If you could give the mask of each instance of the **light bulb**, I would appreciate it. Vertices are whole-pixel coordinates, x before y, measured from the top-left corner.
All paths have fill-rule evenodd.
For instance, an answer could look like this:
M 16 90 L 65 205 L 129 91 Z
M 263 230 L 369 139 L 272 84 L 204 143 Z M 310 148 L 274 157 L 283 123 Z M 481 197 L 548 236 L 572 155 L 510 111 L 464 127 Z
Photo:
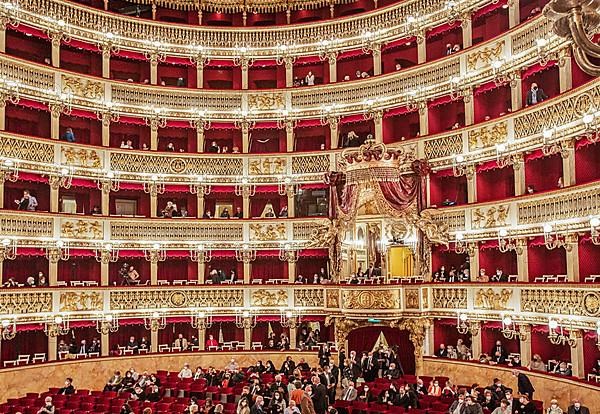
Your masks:
M 507 316 L 503 318 L 503 324 L 506 325 L 512 325 L 512 318 L 509 316 Z
M 596 217 L 594 217 L 590 219 L 590 223 L 591 227 L 596 228 L 596 227 L 600 227 L 600 219 Z
M 464 239 L 464 234 L 461 232 L 457 232 L 456 235 L 456 240 L 460 240 L 459 241 Z
M 544 223 L 543 229 L 544 233 L 548 233 L 552 232 L 553 228 L 552 224 L 546 223 L 545 225 Z
M 457 163 L 461 163 L 465 161 L 465 159 L 463 155 L 461 154 L 457 154 L 459 155 L 456 155 L 455 159 Z
M 502 237 L 506 237 L 508 235 L 508 231 L 504 228 L 503 228 L 499 230 L 499 236 Z

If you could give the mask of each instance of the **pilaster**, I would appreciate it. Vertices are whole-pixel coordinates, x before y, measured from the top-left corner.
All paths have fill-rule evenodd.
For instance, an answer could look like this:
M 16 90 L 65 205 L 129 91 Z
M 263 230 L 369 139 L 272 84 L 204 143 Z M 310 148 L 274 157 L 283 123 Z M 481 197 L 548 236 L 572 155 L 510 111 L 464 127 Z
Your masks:
M 528 366 L 531 361 L 532 354 L 532 350 L 531 348 L 532 344 L 531 333 L 531 325 L 527 324 L 520 324 L 519 327 L 519 332 L 522 334 L 519 338 L 521 364 L 524 366 Z
M 244 194 L 242 199 L 243 203 L 242 211 L 243 215 L 243 218 L 246 219 L 250 218 L 250 199 L 249 195 Z
M 422 36 L 417 38 L 417 63 L 420 64 L 425 63 L 427 58 L 426 57 L 426 42 L 425 33 L 423 33 Z
M 296 262 L 288 261 L 288 281 L 289 283 L 293 283 L 295 282 L 296 270 Z
M 327 58 L 329 65 L 329 83 L 333 83 L 337 82 L 337 53 L 332 52 L 332 53 L 327 54 Z
M 468 170 L 466 174 L 467 180 L 467 191 L 468 203 L 473 203 L 477 202 L 477 175 L 476 170 L 474 165 L 468 165 L 467 168 Z
M 571 353 L 572 375 L 578 378 L 585 378 L 584 351 L 584 332 L 581 330 L 577 330 L 571 333 L 575 338 L 576 344 L 574 347 L 571 347 Z
M 154 353 L 158 352 L 158 343 L 159 339 L 158 330 L 151 330 L 150 333 L 150 353 Z
M 109 286 L 109 262 L 104 260 L 100 262 L 101 278 L 100 285 L 103 286 Z
M 242 87 L 243 91 L 248 89 L 249 69 L 249 65 L 247 61 L 243 61 L 241 65 L 240 64 L 241 70 L 241 79 Z
M 48 362 L 57 360 L 57 337 L 55 336 L 49 336 L 51 335 L 47 336 L 47 349 L 48 353 L 47 358 Z
M 377 110 L 378 111 L 374 111 L 373 115 L 374 127 L 375 134 L 374 135 L 376 143 L 382 143 L 383 141 L 383 111 Z
M 476 321 L 469 322 L 475 327 L 475 332 L 471 336 L 471 349 L 472 357 L 476 359 L 481 355 L 483 351 L 482 346 L 481 323 L 482 322 Z
M 157 194 L 154 192 L 150 194 L 150 218 L 154 218 L 158 217 L 158 198 Z
M 289 58 L 284 58 L 285 69 L 286 79 L 286 87 L 293 87 L 293 59 L 288 57 Z
M 53 213 L 58 213 L 59 211 L 59 187 L 57 186 L 50 186 L 50 212 Z
M 110 350 L 110 335 L 107 331 L 106 333 L 101 333 L 101 339 L 100 337 L 101 343 L 100 342 L 101 351 L 101 355 L 102 357 L 109 356 Z
M 573 243 L 568 245 L 565 250 L 566 250 L 566 256 L 567 278 L 569 282 L 580 283 L 579 262 L 578 246 L 577 239 L 577 235 L 568 235 L 565 237 L 572 238 Z
M 158 60 L 156 59 L 152 59 L 151 57 L 150 62 L 150 81 L 151 85 L 157 85 L 158 83 Z
M 205 282 L 205 270 L 206 264 L 202 261 L 198 261 L 197 264 L 197 281 L 199 285 L 203 285 Z
M 158 278 L 158 263 L 155 259 L 150 262 L 150 284 L 155 287 L 158 283 L 157 284 Z
M 205 351 L 206 349 L 206 329 L 204 328 L 200 327 L 198 328 L 198 332 L 199 350 L 201 351 Z
M 528 246 L 527 239 L 518 239 L 517 242 L 519 247 L 516 252 L 517 254 L 517 270 L 519 282 L 529 282 L 528 263 Z
M 251 263 L 249 262 L 244 262 L 243 267 L 243 278 L 244 284 L 250 284 L 251 276 Z
M 472 20 L 470 15 L 465 15 L 461 22 L 462 33 L 463 49 L 465 49 L 472 46 L 472 36 L 473 38 L 472 29 Z
M 289 218 L 294 218 L 295 216 L 295 195 L 292 193 L 288 193 L 287 196 L 288 217 Z
M 518 111 L 523 107 L 522 96 L 522 80 L 519 75 L 510 83 L 511 97 L 511 106 L 512 112 Z
M 377 76 L 382 74 L 382 63 L 381 46 L 376 44 L 373 48 L 372 53 L 373 60 L 374 76 Z
M 572 59 L 570 54 L 565 55 L 561 55 L 559 59 L 559 92 L 563 93 L 571 89 L 572 89 Z M 559 52 L 562 54 L 569 53 L 567 52 Z
M 509 29 L 510 29 L 520 24 L 520 0 L 510 0 L 508 3 L 509 8 L 508 12 L 509 22 Z
M 564 186 L 571 186 L 576 184 L 576 174 L 575 141 L 572 139 L 564 141 L 560 143 L 561 145 L 561 151 L 563 178 L 563 182 Z
M 518 196 L 525 194 L 526 190 L 525 169 L 525 163 L 522 155 L 513 163 L 514 179 L 514 183 L 515 195 Z
M 428 109 L 427 105 L 423 103 L 424 104 L 420 104 L 419 113 L 419 130 L 420 136 L 424 136 L 428 134 L 429 133 L 428 126 Z

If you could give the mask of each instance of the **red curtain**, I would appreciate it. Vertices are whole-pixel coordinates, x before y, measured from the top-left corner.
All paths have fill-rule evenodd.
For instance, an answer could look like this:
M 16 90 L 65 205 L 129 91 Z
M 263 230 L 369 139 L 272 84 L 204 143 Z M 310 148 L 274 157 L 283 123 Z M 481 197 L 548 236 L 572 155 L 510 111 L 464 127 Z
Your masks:
M 489 40 L 496 36 L 500 35 L 508 30 L 508 8 L 503 8 L 503 2 L 498 2 L 495 4 L 491 4 L 475 12 L 472 18 L 473 45 Z
M 355 350 L 359 356 L 362 351 L 371 351 L 381 333 L 383 333 L 389 345 L 398 347 L 398 358 L 406 374 L 414 374 L 415 370 L 414 357 L 414 347 L 410 339 L 407 331 L 381 326 L 370 326 L 353 330 L 348 336 L 348 351 Z
M 553 250 L 548 250 L 544 245 L 538 246 L 532 246 L 530 243 L 528 250 L 528 269 L 530 282 L 533 282 L 536 277 L 547 274 L 550 275 L 565 274 L 567 273 L 566 264 L 566 254 L 564 248 L 557 248 Z
M 256 218 L 260 217 L 265 207 L 269 203 L 271 203 L 275 214 L 278 215 L 280 210 L 281 206 L 286 204 L 281 198 L 283 197 L 276 193 L 265 193 L 261 194 L 257 193 L 250 200 L 250 217 Z
M 589 239 L 580 240 L 578 251 L 579 259 L 579 272 L 582 282 L 587 277 L 591 275 L 600 275 L 600 262 L 598 259 L 600 256 L 600 246 L 592 244 Z
M 481 329 L 482 351 L 489 354 L 495 345 L 496 341 L 500 340 L 503 346 L 504 346 L 508 353 L 520 353 L 520 345 L 518 339 L 509 340 L 504 337 L 501 331 L 501 327 L 497 326 L 490 326 L 490 324 L 483 324 Z M 478 359 L 478 355 L 473 357 Z
M 395 66 L 398 62 L 404 70 L 417 64 L 417 45 L 415 41 L 407 41 L 407 39 L 402 39 L 401 42 L 393 42 L 382 50 L 383 73 L 390 73 L 396 70 Z
M 433 104 L 429 105 L 428 115 L 429 129 L 429 134 L 431 135 L 450 130 L 455 123 L 458 123 L 460 127 L 465 125 L 464 110 L 464 104 L 462 99 L 455 101 L 450 100 L 446 103 L 437 105 Z
M 59 261 L 58 266 L 58 280 L 67 282 L 68 285 L 72 281 L 95 281 L 100 283 L 100 263 L 96 262 L 95 257 L 73 257 L 73 252 L 71 252 L 71 258 L 67 261 Z M 89 254 L 93 254 L 90 250 Z
M 289 329 L 282 327 L 279 320 L 274 318 L 276 320 L 269 322 L 259 322 L 257 324 L 252 331 L 252 342 L 260 342 L 264 345 L 268 344 L 267 343 L 267 339 L 269 331 L 269 323 L 270 323 L 272 330 L 277 338 L 279 338 L 281 334 L 285 332 L 289 336 Z M 277 343 L 277 339 L 275 342 Z
M 559 153 L 551 156 L 527 159 L 525 166 L 525 175 L 526 185 L 532 185 L 537 193 L 538 192 L 557 189 L 558 178 L 562 177 L 562 159 Z
M 314 274 L 319 272 L 321 268 L 328 269 L 328 264 L 329 262 L 327 258 L 299 258 L 296 267 L 296 275 L 302 275 L 310 281 L 312 281 Z
M 384 117 L 383 124 L 383 139 L 385 143 L 399 142 L 405 139 L 410 139 L 416 137 L 420 131 L 418 110 L 411 112 L 406 112 L 392 116 Z M 400 108 L 404 110 L 406 108 Z
M 506 114 L 511 106 L 511 97 L 510 86 L 506 85 L 497 87 L 479 94 L 475 90 L 474 102 L 475 122 L 477 123 L 485 121 L 486 119 L 492 119 Z
M 600 168 L 597 167 L 600 165 L 600 143 L 594 143 L 596 144 L 584 145 L 578 145 L 575 155 L 576 181 L 580 184 L 600 179 Z
M 467 254 L 458 254 L 452 250 L 448 250 L 441 246 L 434 246 L 432 252 L 432 268 L 434 272 L 438 271 L 441 266 L 445 266 L 447 273 L 451 267 L 459 268 L 466 262 L 467 258 Z
M 110 197 L 109 206 L 109 210 L 111 215 L 115 215 L 119 212 L 116 211 L 116 199 L 131 200 L 135 200 L 137 204 L 137 215 L 146 217 L 150 217 L 150 196 L 147 194 L 145 194 L 138 190 L 131 190 L 121 189 L 117 194 Z
M 14 339 L 7 341 L 2 341 L 2 350 L 1 348 L 2 361 L 10 360 L 14 360 L 18 358 L 18 355 L 32 355 L 35 353 L 43 353 L 47 354 L 47 348 L 48 342 L 47 337 L 43 331 L 44 330 L 30 330 L 28 331 L 19 331 Z
M 184 338 L 185 338 L 189 341 L 192 336 L 198 337 L 198 330 L 193 328 L 189 320 L 191 318 L 185 318 L 189 321 L 174 322 L 167 320 L 167 327 L 164 329 L 159 331 L 159 345 L 164 344 L 172 345 L 179 334 L 183 334 Z
M 477 178 L 477 202 L 484 202 L 508 198 L 514 196 L 514 168 L 510 167 L 490 169 L 485 171 L 478 171 Z
M 59 206 L 64 199 L 75 199 L 77 206 L 76 213 L 89 214 L 94 206 L 101 207 L 101 192 L 96 187 L 90 188 L 76 187 L 73 185 L 70 189 L 66 190 L 61 188 L 59 191 Z
M 6 131 L 18 134 L 46 138 L 50 138 L 50 113 L 44 110 L 38 110 L 31 108 L 26 108 L 22 106 L 7 104 L 6 107 Z
M 142 284 L 149 280 L 150 280 L 150 263 L 142 257 L 139 256 L 135 257 L 128 257 L 122 254 L 118 262 L 109 264 L 109 283 L 112 285 L 121 285 L 122 279 L 119 275 L 119 271 L 125 262 L 126 263 L 134 267 L 140 275 L 140 279 Z M 143 252 L 136 252 L 141 255 Z
M 145 337 L 149 342 L 150 338 L 150 331 L 146 330 L 141 320 L 120 320 L 120 327 L 118 331 L 109 335 L 110 351 L 116 350 L 118 346 L 125 346 L 131 336 L 134 336 L 136 340 L 139 343 L 141 339 Z
M 271 258 L 258 258 L 252 263 L 251 268 L 251 279 L 260 279 L 264 280 L 273 279 L 287 279 L 287 264 L 281 261 L 278 258 L 275 257 Z
M 142 61 L 130 59 L 126 59 L 113 55 L 110 60 L 111 79 L 115 79 L 124 81 L 133 80 L 133 82 L 145 83 L 150 81 L 150 64 L 146 61 Z
M 583 71 L 576 62 L 574 58 L 571 62 L 572 84 L 572 88 L 576 88 L 594 79 L 593 77 Z
M 600 359 L 600 351 L 596 345 L 596 333 L 585 334 L 584 339 L 583 349 L 584 359 L 584 364 L 585 374 L 590 373 L 592 368 L 595 364 L 596 360 Z
M 379 182 L 379 186 L 388 204 L 394 209 L 399 212 L 405 211 L 408 208 L 414 203 L 420 189 L 420 177 L 413 175 L 403 175 L 398 182 Z
M 17 250 L 18 255 L 15 260 L 4 260 L 2 264 L 3 266 L 3 279 L 5 281 L 12 277 L 19 283 L 25 284 L 27 277 L 32 276 L 37 277 L 39 271 L 43 272 L 47 279 L 49 270 L 48 262 L 42 252 L 40 252 L 41 256 L 26 256 L 19 253 L 20 249 Z
M 480 269 L 486 269 L 486 273 L 489 275 L 494 273 L 497 268 L 502 269 L 504 274 L 511 275 L 517 275 L 517 260 L 516 253 L 513 251 L 502 253 L 498 248 L 496 242 L 494 247 L 488 247 L 484 244 L 480 246 L 479 263 Z
M 356 71 L 366 72 L 373 77 L 373 57 L 369 54 L 362 54 L 357 56 L 353 56 L 349 59 L 345 59 L 338 57 L 337 64 L 337 77 L 338 81 L 344 81 L 345 76 L 349 76 L 350 80 L 356 80 Z
M 166 280 L 171 282 L 175 280 L 196 280 L 195 274 L 188 273 L 189 268 L 188 265 L 191 261 L 186 257 L 180 257 L 178 258 L 167 258 L 167 260 L 158 264 L 158 280 Z M 193 264 L 197 266 L 194 262 Z
M 532 83 L 537 83 L 538 87 L 544 90 L 544 91 L 550 98 L 555 97 L 560 93 L 559 89 L 558 66 L 550 64 L 544 67 L 531 67 L 522 73 L 523 83 L 523 94 L 522 98 L 524 103 L 526 103 L 527 93 L 530 89 Z
M 454 202 L 458 204 L 463 204 L 467 203 L 467 181 L 466 176 L 455 177 L 452 175 L 444 175 L 437 173 L 439 174 L 432 174 L 430 182 L 430 202 L 432 206 L 442 207 L 442 204 L 446 199 Z
M 460 334 L 456 327 L 456 321 L 451 319 L 442 319 L 440 320 L 436 320 L 434 326 L 434 352 L 438 349 L 441 344 L 456 346 L 458 339 L 462 339 L 464 344 L 470 348 L 472 341 L 470 334 Z M 474 358 L 479 358 L 477 354 Z
M 462 30 L 460 24 L 456 24 L 456 26 L 445 25 L 436 27 L 427 34 L 427 52 L 426 54 L 428 62 L 446 56 L 446 44 L 452 44 L 450 45 L 458 44 L 462 47 Z

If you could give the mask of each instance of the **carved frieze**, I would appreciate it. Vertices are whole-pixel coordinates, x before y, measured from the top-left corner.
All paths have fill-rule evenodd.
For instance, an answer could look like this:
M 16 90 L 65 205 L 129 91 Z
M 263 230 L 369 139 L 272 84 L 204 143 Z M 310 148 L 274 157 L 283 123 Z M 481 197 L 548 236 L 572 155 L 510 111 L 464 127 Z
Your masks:
M 209 307 L 221 308 L 230 307 L 244 307 L 243 289 L 198 290 L 148 290 L 136 289 L 129 291 L 110 292 L 110 304 L 111 310 L 135 311 L 139 309 L 184 308 Z
M 103 100 L 104 96 L 104 86 L 102 82 L 75 76 L 63 74 L 61 77 L 62 81 L 62 93 L 75 95 L 81 97 L 92 99 Z
M 248 106 L 250 110 L 276 110 L 285 108 L 285 99 L 283 93 L 263 93 L 259 94 L 248 94 Z
M 350 290 L 342 292 L 342 307 L 346 309 L 362 309 L 367 310 L 371 309 L 382 310 L 391 310 L 399 308 L 399 298 L 397 290 L 391 290 Z
M 284 174 L 287 163 L 286 159 L 282 157 L 263 157 L 259 158 L 253 158 L 249 160 L 249 173 L 252 175 L 275 175 Z
M 97 150 L 89 149 L 80 149 L 72 147 L 65 147 L 67 146 L 61 148 L 61 151 L 63 159 L 63 163 L 69 166 L 85 167 L 96 168 L 102 168 L 102 162 Z
M 321 308 L 325 306 L 324 299 L 324 293 L 322 289 L 294 289 L 294 307 L 302 307 Z
M 495 310 L 505 310 L 509 309 L 507 306 L 509 301 L 512 297 L 513 290 L 509 289 L 502 289 L 498 291 L 491 288 L 486 289 L 481 289 L 477 290 L 475 297 L 475 303 L 474 305 L 476 309 Z
M 506 142 L 508 137 L 508 130 L 507 121 L 471 130 L 468 133 L 469 150 L 492 147 L 498 144 Z
M 288 295 L 287 291 L 282 289 L 274 290 L 260 289 L 252 292 L 251 297 L 251 305 L 261 307 L 286 307 L 288 304 Z
M 419 290 L 417 289 L 406 289 L 405 292 L 405 308 L 408 309 L 419 309 Z
M 472 228 L 477 229 L 490 228 L 506 226 L 509 212 L 509 204 L 504 205 L 496 205 L 489 207 L 478 207 L 472 210 Z
M 75 220 L 67 220 L 69 219 L 61 221 L 61 237 L 77 239 L 86 239 L 99 240 L 103 239 L 103 230 L 102 223 L 98 220 L 85 220 L 81 219 Z
M 498 60 L 502 57 L 505 45 L 505 41 L 501 40 L 492 45 L 481 48 L 468 55 L 467 62 L 467 69 L 472 70 L 479 68 L 483 66 L 488 66 L 494 61 Z
M 94 292 L 61 292 L 60 297 L 60 312 L 90 311 L 101 311 L 103 308 L 103 296 L 101 292 L 96 291 Z
M 261 241 L 269 241 L 286 240 L 286 226 L 283 222 L 278 224 L 250 224 L 250 228 L 252 240 Z
M 467 306 L 467 288 L 432 288 L 432 296 L 433 308 L 442 309 L 465 309 Z

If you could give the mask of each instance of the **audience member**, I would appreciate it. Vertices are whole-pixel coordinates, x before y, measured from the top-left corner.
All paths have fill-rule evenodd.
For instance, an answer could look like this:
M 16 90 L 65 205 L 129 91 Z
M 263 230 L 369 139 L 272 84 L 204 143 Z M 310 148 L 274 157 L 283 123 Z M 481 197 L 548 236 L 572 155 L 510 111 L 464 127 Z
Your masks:
M 27 211 L 36 211 L 38 204 L 37 198 L 31 194 L 29 190 L 24 190 L 22 198 L 19 200 L 13 200 L 18 206 L 18 210 Z
M 538 87 L 537 83 L 533 82 L 530 89 L 527 93 L 526 100 L 526 102 L 527 106 L 536 104 L 548 99 L 548 97 L 542 89 Z

